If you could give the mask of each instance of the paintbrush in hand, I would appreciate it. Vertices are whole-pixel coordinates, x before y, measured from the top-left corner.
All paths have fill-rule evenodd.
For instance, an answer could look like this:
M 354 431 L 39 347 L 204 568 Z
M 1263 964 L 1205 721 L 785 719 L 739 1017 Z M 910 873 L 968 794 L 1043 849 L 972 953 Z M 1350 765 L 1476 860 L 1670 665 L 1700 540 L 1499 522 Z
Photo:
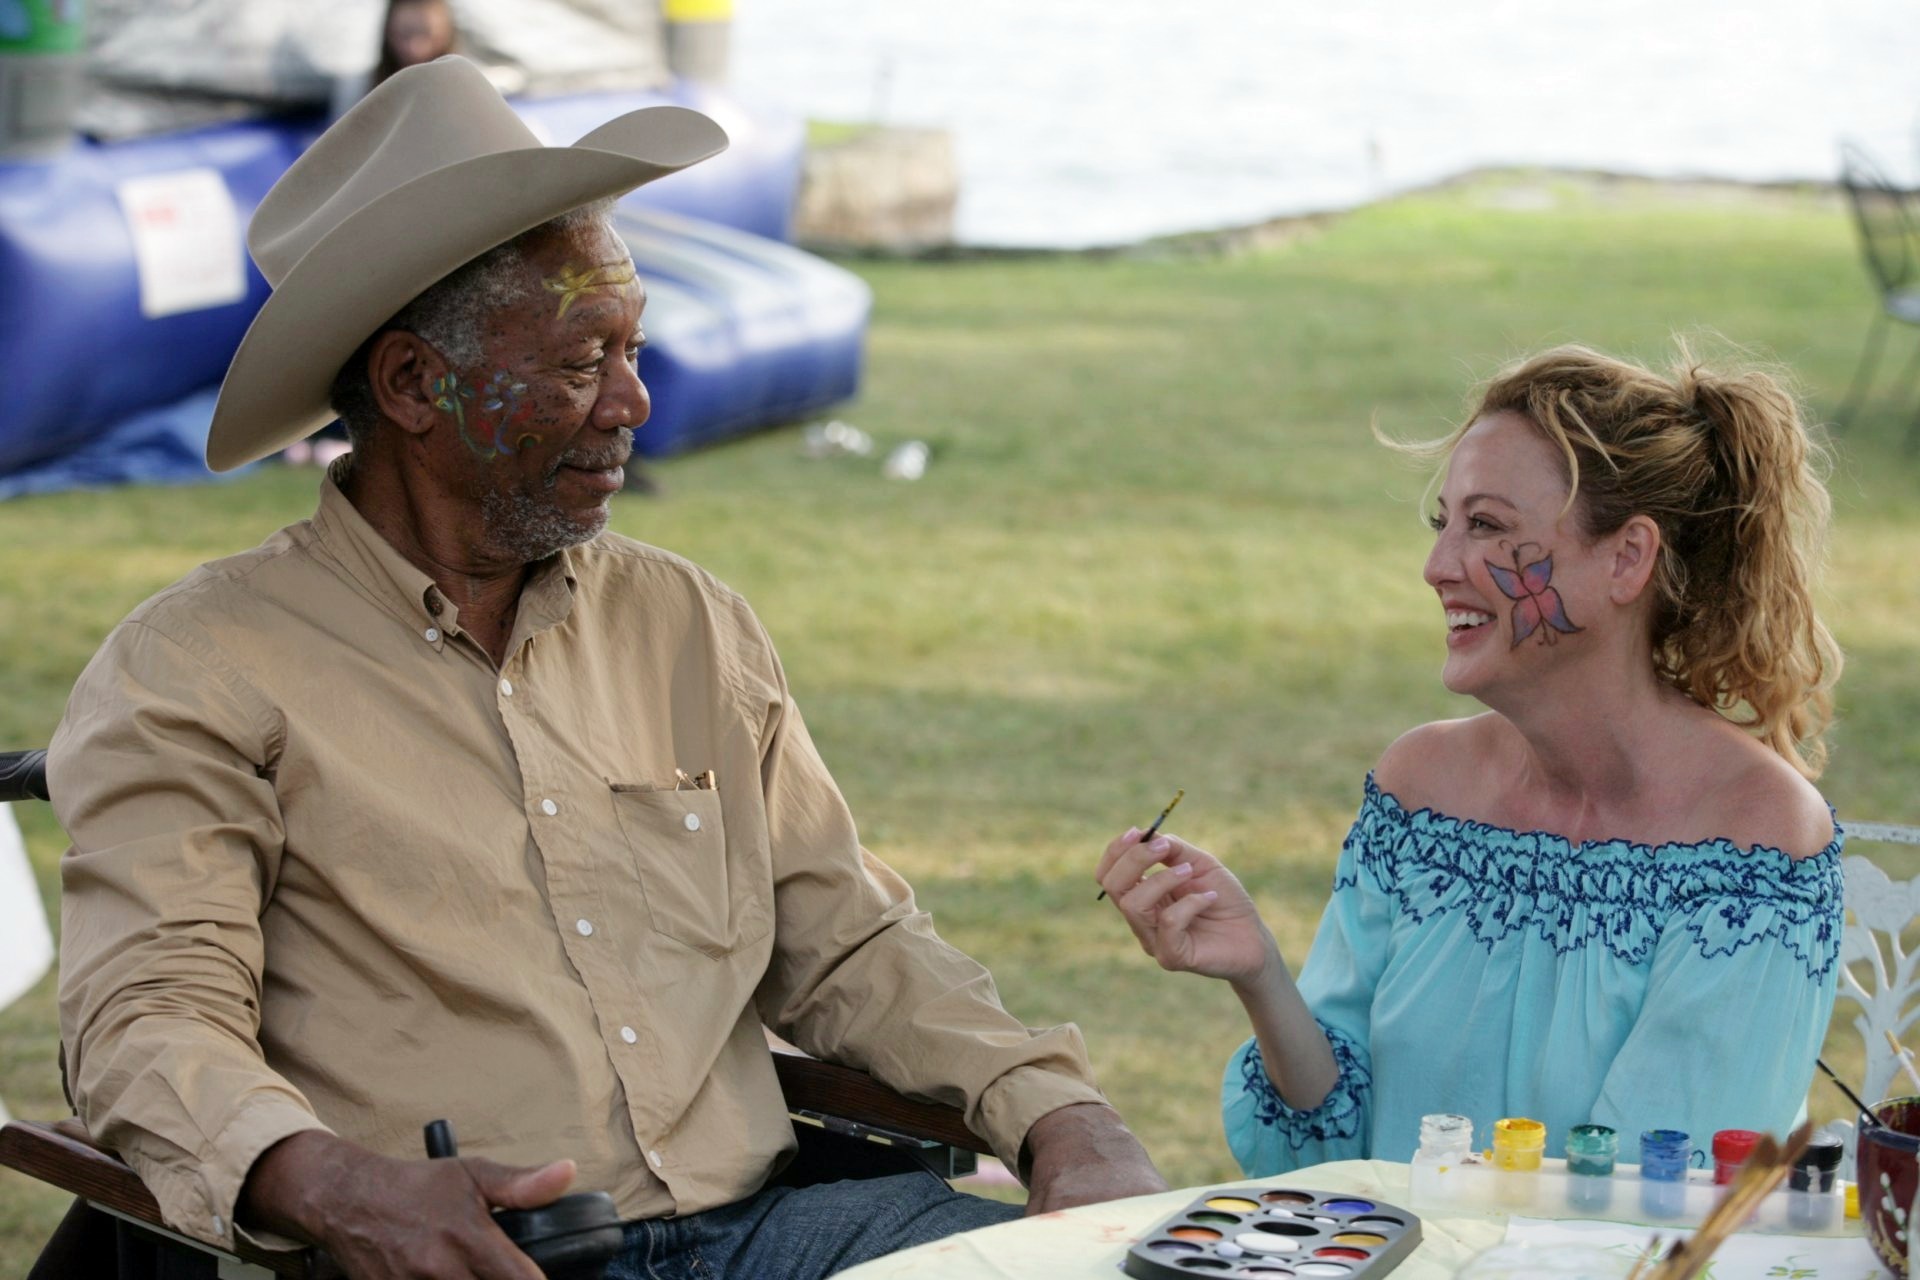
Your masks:
M 1152 840 L 1166 819 L 1184 796 L 1184 788 L 1179 788 L 1172 799 L 1154 820 L 1148 829 L 1141 834 L 1135 844 L 1143 844 Z M 1095 902 L 1104 900 L 1107 896 L 1107 892 L 1103 887 L 1096 896 Z

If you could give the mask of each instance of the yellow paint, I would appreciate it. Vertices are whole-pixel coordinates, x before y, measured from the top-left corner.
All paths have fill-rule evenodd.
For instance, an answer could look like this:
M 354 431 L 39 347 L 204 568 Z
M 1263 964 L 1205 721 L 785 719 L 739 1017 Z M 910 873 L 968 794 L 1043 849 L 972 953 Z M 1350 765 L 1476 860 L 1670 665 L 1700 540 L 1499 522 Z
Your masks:
M 1540 1168 L 1545 1139 L 1545 1127 L 1541 1122 L 1524 1118 L 1503 1118 L 1495 1122 L 1494 1130 L 1493 1161 L 1497 1168 L 1505 1170 L 1530 1171 Z
M 666 21 L 672 23 L 695 22 L 721 22 L 730 21 L 733 15 L 733 0 L 664 0 L 663 10 Z
M 631 261 L 586 268 L 568 265 L 558 275 L 544 280 L 545 289 L 561 296 L 556 318 L 564 317 L 571 305 L 586 293 L 601 289 L 620 287 L 635 281 L 636 275 Z
M 1208 1207 L 1216 1209 L 1238 1212 L 1248 1212 L 1256 1210 L 1259 1206 L 1255 1201 L 1228 1197 L 1216 1197 L 1205 1202 Z

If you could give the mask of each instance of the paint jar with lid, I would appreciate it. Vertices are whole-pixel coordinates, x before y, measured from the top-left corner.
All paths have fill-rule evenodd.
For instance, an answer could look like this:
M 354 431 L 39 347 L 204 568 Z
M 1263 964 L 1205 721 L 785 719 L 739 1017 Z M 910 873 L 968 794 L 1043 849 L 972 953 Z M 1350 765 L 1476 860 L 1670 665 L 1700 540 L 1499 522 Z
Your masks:
M 1691 1136 L 1684 1131 L 1660 1129 L 1642 1132 L 1640 1140 L 1640 1164 L 1642 1184 L 1642 1211 L 1648 1215 L 1659 1218 L 1677 1217 L 1684 1211 L 1686 1174 L 1691 1154 Z
M 1756 1131 L 1740 1129 L 1725 1129 L 1715 1132 L 1712 1141 L 1712 1153 L 1714 1164 L 1714 1184 L 1723 1186 L 1731 1184 L 1739 1168 L 1751 1155 L 1760 1138 Z
M 1569 1208 L 1593 1213 L 1604 1210 L 1611 1204 L 1613 1176 L 1618 1152 L 1618 1133 L 1610 1127 L 1597 1124 L 1582 1124 L 1570 1130 L 1566 1144 L 1566 1161 Z
M 1537 1190 L 1537 1177 L 1544 1151 L 1546 1130 L 1542 1122 L 1522 1117 L 1509 1117 L 1495 1121 L 1493 1136 L 1493 1161 L 1496 1171 L 1496 1193 L 1502 1205 L 1510 1209 L 1523 1207 L 1530 1203 Z
M 1840 1138 L 1823 1134 L 1813 1139 L 1806 1148 L 1793 1162 L 1789 1176 L 1789 1190 L 1803 1194 L 1789 1196 L 1788 1218 L 1790 1227 L 1806 1230 L 1824 1230 L 1830 1227 L 1839 1215 L 1842 1197 L 1836 1194 L 1836 1176 L 1845 1149 Z

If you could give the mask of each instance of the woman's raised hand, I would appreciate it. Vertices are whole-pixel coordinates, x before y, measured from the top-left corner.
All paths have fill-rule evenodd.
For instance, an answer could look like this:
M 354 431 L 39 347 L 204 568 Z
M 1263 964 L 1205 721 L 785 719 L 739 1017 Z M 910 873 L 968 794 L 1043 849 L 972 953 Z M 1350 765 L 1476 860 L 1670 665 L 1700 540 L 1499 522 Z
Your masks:
M 1126 921 L 1144 950 L 1166 970 L 1192 972 L 1244 984 L 1258 979 L 1275 953 L 1275 944 L 1242 884 L 1216 857 L 1165 832 L 1143 845 L 1138 828 L 1125 832 L 1109 844 L 1096 870 L 1096 879 Z

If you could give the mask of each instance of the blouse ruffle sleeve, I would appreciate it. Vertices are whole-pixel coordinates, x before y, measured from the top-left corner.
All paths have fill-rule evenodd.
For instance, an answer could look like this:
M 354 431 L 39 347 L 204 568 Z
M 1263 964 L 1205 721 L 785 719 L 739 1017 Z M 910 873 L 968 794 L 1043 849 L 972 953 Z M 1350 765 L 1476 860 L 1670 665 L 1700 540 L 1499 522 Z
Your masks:
M 1335 876 L 1334 889 L 1297 984 L 1328 1038 L 1340 1073 L 1336 1084 L 1319 1106 L 1305 1112 L 1286 1105 L 1269 1080 L 1257 1042 L 1250 1038 L 1229 1058 L 1222 1083 L 1223 1119 L 1228 1145 L 1247 1177 L 1269 1176 L 1316 1163 L 1368 1156 L 1371 1091 L 1370 1011 L 1375 990 L 1388 958 L 1391 903 L 1385 887 L 1392 882 L 1397 832 L 1378 794 L 1370 786 L 1359 814 L 1344 843 Z
M 1671 883 L 1683 899 L 1651 946 L 1651 971 L 1644 1006 L 1604 1079 L 1592 1117 L 1622 1133 L 1622 1159 L 1633 1159 L 1639 1133 L 1655 1127 L 1683 1129 L 1699 1148 L 1721 1127 L 1786 1133 L 1804 1102 L 1835 1000 L 1843 916 L 1839 837 L 1818 855 L 1794 861 L 1772 850 L 1737 852 L 1725 844 L 1659 852 L 1686 860 L 1686 873 Z

